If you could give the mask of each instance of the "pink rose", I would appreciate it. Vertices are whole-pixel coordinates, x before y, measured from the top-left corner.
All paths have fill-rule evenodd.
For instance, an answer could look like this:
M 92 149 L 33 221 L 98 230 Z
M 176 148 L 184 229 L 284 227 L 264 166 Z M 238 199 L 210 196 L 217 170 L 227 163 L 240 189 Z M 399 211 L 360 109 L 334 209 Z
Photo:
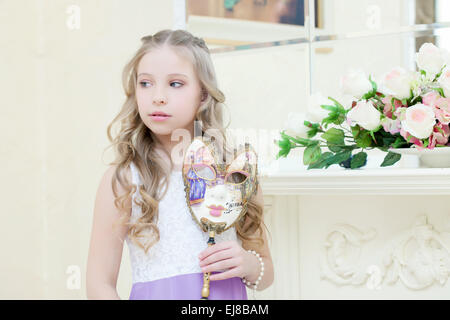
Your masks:
M 449 139 L 450 133 L 450 129 L 448 124 L 445 124 L 439 123 L 434 126 L 432 135 L 430 136 L 429 141 L 428 149 L 432 149 L 437 145 L 435 144 L 445 145 L 447 144 Z
M 441 123 L 446 124 L 450 124 L 450 98 L 444 98 L 439 95 L 435 90 L 426 94 L 422 98 L 423 104 L 432 107 L 436 117 Z
M 441 97 L 440 96 L 436 91 L 433 91 L 429 92 L 422 97 L 422 103 L 431 107 L 434 107 L 436 100 Z
M 400 135 L 405 138 L 406 141 L 408 141 L 408 136 L 409 138 L 409 142 L 415 144 L 417 149 L 421 150 L 424 149 L 423 143 L 422 140 L 419 139 L 413 136 L 403 129 L 400 130 Z
M 450 98 L 443 98 L 441 97 L 436 100 L 434 107 L 434 111 L 437 119 L 443 124 L 449 124 L 450 122 Z
M 442 74 L 439 79 L 438 82 L 442 88 L 444 92 L 444 95 L 448 98 L 450 98 L 450 66 L 446 65 L 448 66 L 443 70 Z
M 436 123 L 435 115 L 432 107 L 420 103 L 406 108 L 405 117 L 401 122 L 402 128 L 410 134 L 419 139 L 429 138 L 433 131 L 433 128 Z
M 392 111 L 393 107 L 392 106 L 391 101 L 393 97 L 391 96 L 387 96 L 384 98 L 382 98 L 382 102 L 383 102 L 385 106 L 384 107 L 383 114 L 392 119 Z M 394 101 L 395 111 L 399 110 L 397 109 L 404 106 L 402 104 L 399 100 L 395 99 Z
M 396 134 L 396 133 L 400 132 L 401 128 L 401 120 L 399 119 L 393 120 L 390 118 L 386 117 L 381 120 L 381 123 L 383 127 L 384 131 L 388 132 L 392 134 Z

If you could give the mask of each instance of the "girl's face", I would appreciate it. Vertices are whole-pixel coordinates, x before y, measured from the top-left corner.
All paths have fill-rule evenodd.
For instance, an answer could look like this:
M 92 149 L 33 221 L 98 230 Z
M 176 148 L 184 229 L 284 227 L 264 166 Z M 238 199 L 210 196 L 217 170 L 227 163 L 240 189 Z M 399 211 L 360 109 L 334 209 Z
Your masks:
M 138 73 L 136 91 L 136 96 L 140 117 L 148 128 L 162 141 L 170 141 L 171 132 L 176 129 L 187 129 L 192 138 L 193 130 L 193 126 L 196 112 L 201 102 L 201 86 L 192 64 L 188 59 L 177 53 L 170 46 L 164 45 L 163 47 L 154 49 L 143 56 L 138 66 Z M 155 118 L 150 115 L 155 112 L 163 112 L 170 116 L 163 118 Z

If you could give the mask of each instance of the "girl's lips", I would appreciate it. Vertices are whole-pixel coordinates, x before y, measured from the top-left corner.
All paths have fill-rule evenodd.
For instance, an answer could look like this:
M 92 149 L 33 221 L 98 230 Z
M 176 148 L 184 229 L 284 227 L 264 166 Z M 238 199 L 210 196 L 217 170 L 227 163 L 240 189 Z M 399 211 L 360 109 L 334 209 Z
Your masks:
M 154 121 L 163 121 L 168 119 L 172 116 L 166 115 L 168 116 L 158 115 L 150 115 L 150 118 Z

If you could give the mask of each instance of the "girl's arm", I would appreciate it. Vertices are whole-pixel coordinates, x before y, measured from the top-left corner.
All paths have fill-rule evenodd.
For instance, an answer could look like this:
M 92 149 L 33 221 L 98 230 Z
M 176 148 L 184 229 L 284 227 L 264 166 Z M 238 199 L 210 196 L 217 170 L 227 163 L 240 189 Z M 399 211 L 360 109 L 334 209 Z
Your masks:
M 264 274 L 257 287 L 257 290 L 262 290 L 268 287 L 273 283 L 274 277 L 273 264 L 267 238 L 266 231 L 263 227 L 263 232 L 262 237 L 265 243 L 261 246 L 250 241 L 242 241 L 242 247 L 235 241 L 227 241 L 221 242 L 209 247 L 200 253 L 199 258 L 202 272 L 210 272 L 219 271 L 225 269 L 229 269 L 227 271 L 209 276 L 211 281 L 217 280 L 221 280 L 234 277 L 244 277 L 253 284 L 260 275 L 260 263 L 256 256 L 246 250 L 255 250 L 260 256 L 264 263 Z M 263 196 L 261 187 L 259 187 L 254 199 L 264 208 Z
M 122 256 L 123 246 L 123 242 L 119 239 L 124 239 L 127 232 L 127 226 L 118 225 L 113 231 L 113 225 L 123 212 L 121 212 L 114 206 L 114 196 L 111 183 L 115 168 L 113 166 L 107 169 L 101 180 L 96 196 L 90 245 L 87 264 L 86 287 L 88 299 L 106 299 L 111 300 L 120 298 L 117 293 L 116 286 Z M 130 209 L 128 213 L 131 214 L 131 198 L 127 202 L 126 207 Z M 118 190 L 119 194 L 125 194 L 124 190 L 118 183 Z M 128 169 L 127 176 L 130 182 L 131 174 Z
M 267 233 L 263 226 L 263 232 L 262 236 L 264 243 L 262 246 L 250 241 L 243 240 L 242 245 L 243 249 L 248 250 L 253 250 L 258 252 L 264 263 L 264 274 L 257 287 L 257 290 L 262 290 L 268 287 L 273 283 L 274 277 L 273 263 L 270 251 L 268 244 Z M 255 283 L 259 275 L 260 269 L 260 263 L 256 256 L 249 252 L 246 251 L 249 268 L 249 272 L 245 276 L 246 280 L 250 281 L 251 283 Z M 260 185 L 254 199 L 259 203 L 264 210 L 264 203 L 262 189 Z
M 263 290 L 268 287 L 273 283 L 274 276 L 273 271 L 273 266 L 272 257 L 270 253 L 269 245 L 267 239 L 267 233 L 265 228 L 263 227 L 263 232 L 262 236 L 264 243 L 262 246 L 249 241 L 242 241 L 242 247 L 246 250 L 253 250 L 258 252 L 264 263 L 264 273 L 257 287 L 257 290 Z M 246 251 L 248 264 L 250 268 L 248 272 L 245 276 L 245 279 L 249 281 L 253 284 L 258 279 L 261 266 L 259 261 L 253 253 Z M 262 207 L 264 209 L 264 202 L 262 194 L 261 187 L 260 186 L 256 196 L 256 198 Z

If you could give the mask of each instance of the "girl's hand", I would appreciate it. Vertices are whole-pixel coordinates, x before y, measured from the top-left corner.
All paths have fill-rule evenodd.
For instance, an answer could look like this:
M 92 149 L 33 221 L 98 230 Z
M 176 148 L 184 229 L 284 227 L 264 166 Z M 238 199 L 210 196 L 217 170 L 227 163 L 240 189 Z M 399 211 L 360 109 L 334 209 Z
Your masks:
M 209 247 L 199 254 L 200 263 L 199 263 L 203 273 L 225 270 L 227 271 L 218 274 L 210 275 L 210 280 L 222 280 L 235 277 L 239 277 L 241 278 L 246 277 L 247 279 L 257 277 L 259 273 L 260 264 L 254 255 L 248 252 L 240 246 L 238 242 L 234 241 L 224 241 Z

